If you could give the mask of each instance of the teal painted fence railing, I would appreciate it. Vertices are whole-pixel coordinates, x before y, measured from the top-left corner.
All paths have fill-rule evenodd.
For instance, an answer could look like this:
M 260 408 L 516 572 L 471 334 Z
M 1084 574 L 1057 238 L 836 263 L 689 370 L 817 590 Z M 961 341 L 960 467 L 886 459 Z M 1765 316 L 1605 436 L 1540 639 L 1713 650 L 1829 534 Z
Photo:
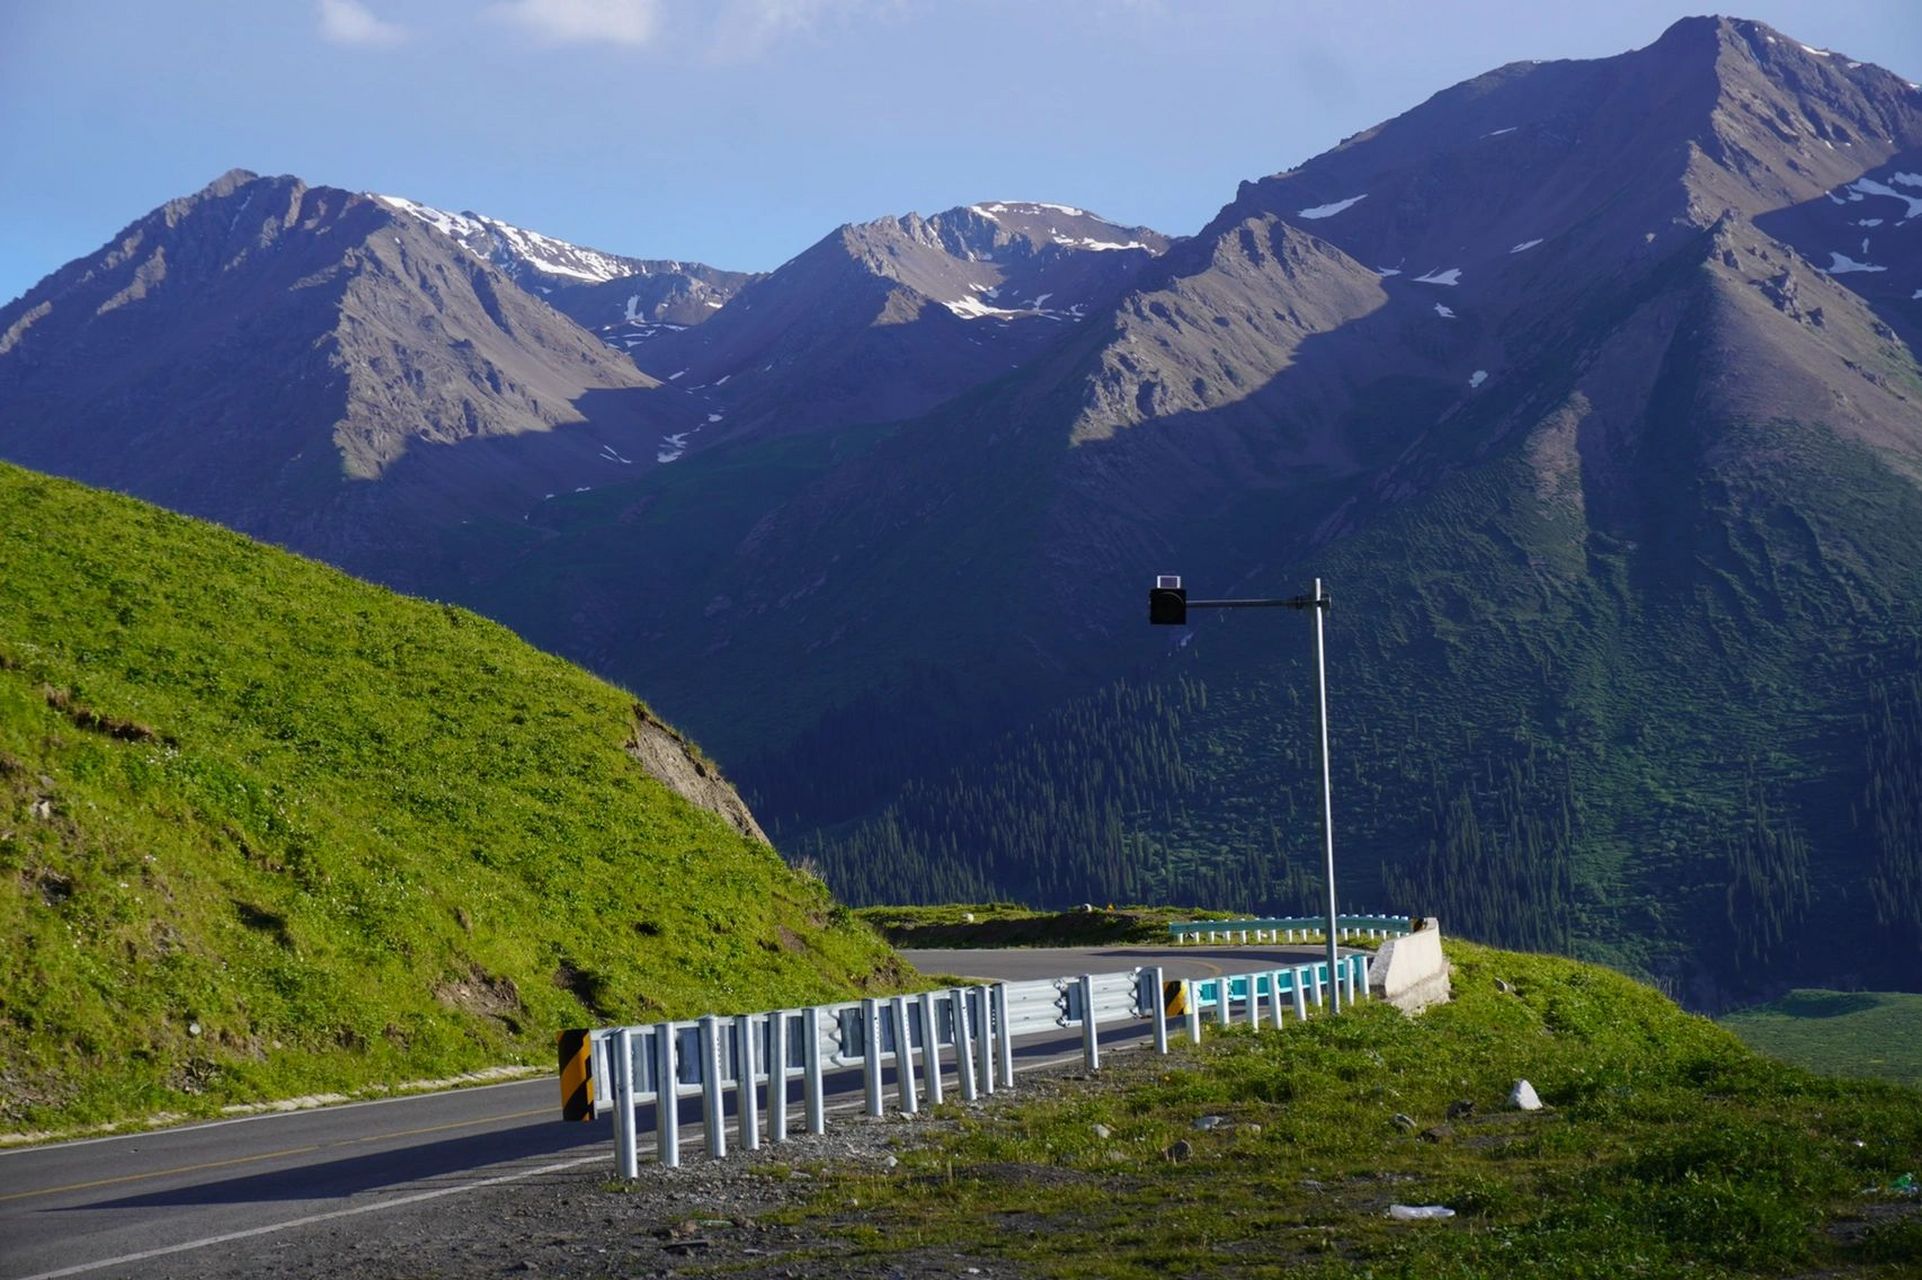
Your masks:
M 1369 956 L 1361 953 L 1340 957 L 1332 971 L 1326 961 L 1253 973 L 1182 982 L 1180 1013 L 1184 1015 L 1190 1037 L 1198 1043 L 1204 1019 L 1226 1026 L 1240 1020 L 1258 1029 L 1265 1024 L 1278 1028 L 1283 1024 L 1284 1010 L 1304 1020 L 1310 1008 L 1327 1005 L 1331 987 L 1338 984 L 1341 1003 L 1345 1009 L 1368 994 Z
M 1218 943 L 1225 942 L 1293 942 L 1324 935 L 1326 919 L 1313 917 L 1259 918 L 1173 923 L 1169 927 L 1172 940 L 1177 943 L 1202 942 Z M 1412 920 L 1409 916 L 1386 915 L 1337 915 L 1338 941 L 1397 937 L 1412 932 Z

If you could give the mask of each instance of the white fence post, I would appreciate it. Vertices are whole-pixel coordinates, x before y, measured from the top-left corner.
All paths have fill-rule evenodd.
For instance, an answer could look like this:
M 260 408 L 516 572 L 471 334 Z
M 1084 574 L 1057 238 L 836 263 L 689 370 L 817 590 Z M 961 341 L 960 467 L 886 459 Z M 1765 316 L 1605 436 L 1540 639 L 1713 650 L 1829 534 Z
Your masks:
M 1306 1020 L 1308 1015 L 1306 997 L 1307 967 L 1296 967 L 1292 972 L 1291 984 L 1295 1013 L 1298 1020 Z
M 908 1011 L 908 1003 L 906 997 L 897 995 L 890 1001 L 895 1040 L 895 1062 L 897 1074 L 897 1090 L 902 1111 L 908 1115 L 916 1115 L 919 1111 L 911 1027 Z
M 1283 1027 L 1283 1010 L 1280 969 L 1269 973 L 1269 999 L 1272 1025 L 1278 1030 Z
M 1218 1023 L 1224 1027 L 1231 1025 L 1232 1013 L 1230 979 L 1225 975 L 1216 978 L 1218 997 Z
M 918 1002 L 923 1034 L 923 1063 L 929 1107 L 940 1107 L 944 1100 L 944 1086 L 940 1053 L 939 1016 L 935 992 L 923 992 Z
M 1201 1043 L 1201 1018 L 1199 1004 L 1200 984 L 1194 980 L 1183 980 L 1184 1005 L 1188 1034 L 1192 1043 Z
M 810 1006 L 803 1011 L 804 1092 L 807 1129 L 810 1134 L 818 1135 L 825 1132 L 825 1109 L 824 1086 L 820 1039 L 821 1031 L 819 1006 Z
M 1251 1030 L 1259 1033 L 1262 1023 L 1262 994 L 1260 988 L 1260 974 L 1251 972 L 1248 976 L 1248 996 L 1247 1015 Z
M 677 1028 L 673 1022 L 658 1025 L 656 1046 L 656 1081 L 657 1159 L 666 1167 L 678 1167 L 680 1163 Z
M 1012 1088 L 1014 1083 L 1012 1025 L 1009 1017 L 1007 983 L 1001 983 L 992 987 L 993 1019 L 998 1027 L 996 1044 L 998 1055 L 1000 1083 L 1002 1087 Z
M 1083 1039 L 1084 1059 L 1087 1071 L 1097 1071 L 1100 1066 L 1100 1055 L 1097 1018 L 1094 1002 L 1094 980 L 1092 975 L 1084 974 L 1079 979 L 1082 1007 Z
M 633 1031 L 623 1026 L 615 1032 L 613 1050 L 614 1121 L 619 1177 L 632 1180 L 638 1177 L 638 1160 L 633 1062 Z
M 711 1014 L 701 1017 L 699 1026 L 703 1095 L 703 1124 L 708 1154 L 715 1159 L 726 1156 L 727 1145 L 724 1124 L 724 1096 L 722 1076 L 721 1029 L 718 1017 Z
M 864 1040 L 864 1075 L 866 1115 L 877 1118 L 883 1115 L 880 1020 L 877 999 L 865 997 L 861 1003 L 861 1016 Z
M 751 1151 L 760 1149 L 756 1051 L 754 1031 L 755 1018 L 751 1015 L 738 1015 L 734 1021 L 736 1056 L 737 1128 L 742 1147 Z
M 1166 1022 L 1167 1018 L 1163 968 L 1158 966 L 1147 971 L 1152 989 L 1150 1001 L 1150 1010 L 1152 1015 L 1155 1051 L 1164 1056 L 1169 1053 L 1169 1040 Z
M 949 993 L 949 1000 L 954 1017 L 957 1077 L 963 1101 L 972 1103 L 978 1099 L 974 1040 L 970 1025 L 970 992 L 962 988 L 953 988 Z
M 975 1029 L 978 1060 L 978 1086 L 983 1095 L 992 1095 L 995 1091 L 995 1061 L 992 1019 L 993 999 L 990 988 L 984 985 L 974 989 L 980 1017 Z
M 778 1144 L 787 1141 L 787 1077 L 789 1053 L 789 1011 L 784 1009 L 774 1013 L 769 1024 L 769 1057 L 767 1087 L 767 1106 L 770 1144 Z

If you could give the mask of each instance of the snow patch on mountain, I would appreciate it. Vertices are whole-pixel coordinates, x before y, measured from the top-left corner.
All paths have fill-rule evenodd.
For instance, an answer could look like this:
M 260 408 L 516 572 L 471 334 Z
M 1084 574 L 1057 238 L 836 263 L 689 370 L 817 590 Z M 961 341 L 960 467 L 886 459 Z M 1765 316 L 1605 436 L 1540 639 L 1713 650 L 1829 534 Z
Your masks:
M 1424 275 L 1415 278 L 1413 282 L 1448 286 L 1458 286 L 1462 272 L 1462 268 L 1450 268 L 1445 270 L 1436 270 Z
M 1513 246 L 1508 252 L 1511 254 L 1520 253 L 1538 246 L 1544 242 L 1541 238 L 1525 240 Z
M 1436 303 L 1434 306 L 1435 313 L 1442 318 L 1452 319 L 1457 317 L 1452 309 L 1441 303 Z
M 1476 370 L 1469 379 L 1470 389 L 1479 388 L 1488 376 L 1487 370 Z
M 1331 203 L 1298 210 L 1298 216 L 1309 219 L 1320 219 L 1330 217 L 1342 212 L 1366 198 L 1367 192 L 1349 198 Z
M 449 212 L 396 196 L 368 193 L 371 198 L 391 209 L 412 216 L 454 239 L 470 252 L 510 271 L 517 265 L 549 275 L 564 276 L 596 284 L 636 274 L 635 268 L 616 258 L 479 214 Z
M 1831 251 L 1832 262 L 1829 267 L 1822 269 L 1827 274 L 1834 275 L 1852 272 L 1881 272 L 1887 270 L 1887 267 L 1856 261 L 1838 251 Z
M 1903 201 L 1907 209 L 1904 221 L 1922 215 L 1922 197 L 1910 196 L 1888 185 L 1869 178 L 1861 178 L 1849 184 L 1847 189 L 1852 193 L 1850 199 L 1856 199 L 1868 195 L 1884 196 Z
M 1057 233 L 1053 237 L 1055 243 L 1096 251 L 1148 250 L 1148 246 L 1139 241 L 1130 241 L 1125 243 L 1097 240 L 1090 237 L 1072 238 Z

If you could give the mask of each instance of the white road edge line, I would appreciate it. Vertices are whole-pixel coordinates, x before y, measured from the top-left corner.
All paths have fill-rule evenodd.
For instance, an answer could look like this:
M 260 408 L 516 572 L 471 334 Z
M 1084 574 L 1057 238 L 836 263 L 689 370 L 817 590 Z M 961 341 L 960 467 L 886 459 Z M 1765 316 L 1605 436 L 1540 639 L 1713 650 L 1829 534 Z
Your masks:
M 607 1155 L 602 1154 L 556 1163 L 465 1184 L 411 1194 L 238 1231 L 81 1264 L 27 1276 L 20 1280 L 54 1280 L 249 1238 L 267 1235 L 290 1229 L 449 1196 L 463 1192 L 503 1184 L 607 1160 Z M 1080 1052 L 1071 1052 L 1016 1066 L 1017 1073 L 1051 1066 L 1080 1057 Z M 828 1108 L 838 1112 L 864 1108 L 864 1102 L 856 1101 Z M 682 1140 L 683 1146 L 702 1140 L 698 1134 Z
M 21 1280 L 48 1280 L 124 1265 L 228 1242 L 270 1234 L 293 1228 L 433 1199 L 567 1169 L 606 1159 L 604 1155 L 598 1155 L 552 1164 L 456 1186 L 421 1192 L 262 1226 L 36 1274 Z
M 285 1119 L 378 1106 L 541 1083 L 552 1083 L 552 1075 L 530 1075 L 523 1078 L 411 1093 L 396 1093 L 392 1096 L 363 1099 L 285 1110 L 264 1110 L 254 1114 L 176 1125 L 161 1125 L 88 1138 L 57 1139 L 36 1143 L 15 1143 L 0 1148 L 0 1158 L 134 1139 L 159 1140 L 171 1135 L 266 1120 Z

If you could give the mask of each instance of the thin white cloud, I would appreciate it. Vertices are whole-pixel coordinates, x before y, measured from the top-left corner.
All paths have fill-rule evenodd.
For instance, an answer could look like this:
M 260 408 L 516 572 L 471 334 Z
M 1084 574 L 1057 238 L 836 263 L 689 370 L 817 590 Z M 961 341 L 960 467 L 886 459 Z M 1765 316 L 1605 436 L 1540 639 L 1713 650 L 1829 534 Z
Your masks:
M 400 25 L 381 19 L 358 0 L 316 0 L 321 36 L 329 42 L 346 46 L 387 47 L 402 43 L 408 36 L 407 30 Z
M 606 44 L 641 46 L 652 42 L 658 29 L 659 6 L 656 0 L 507 0 L 491 5 L 488 12 L 492 17 L 515 24 L 543 42 L 550 44 Z
M 827 28 L 893 17 L 903 9 L 899 0 L 712 0 L 707 10 L 710 26 L 706 43 L 709 57 L 724 62 L 753 60 L 768 52 L 771 47 L 794 36 L 819 36 Z

